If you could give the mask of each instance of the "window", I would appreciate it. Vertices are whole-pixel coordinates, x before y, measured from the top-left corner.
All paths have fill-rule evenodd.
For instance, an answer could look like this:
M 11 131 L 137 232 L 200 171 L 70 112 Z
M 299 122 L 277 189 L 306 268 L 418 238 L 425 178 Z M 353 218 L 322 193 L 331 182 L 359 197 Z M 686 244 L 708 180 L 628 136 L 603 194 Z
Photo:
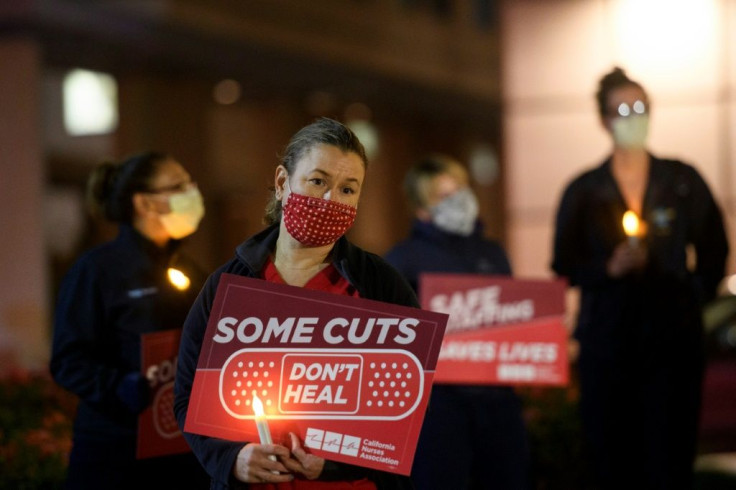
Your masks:
M 74 136 L 93 135 L 110 133 L 116 129 L 118 121 L 117 86 L 116 80 L 111 75 L 82 69 L 75 69 L 68 72 L 64 78 L 63 85 L 63 106 L 64 124 L 68 133 Z

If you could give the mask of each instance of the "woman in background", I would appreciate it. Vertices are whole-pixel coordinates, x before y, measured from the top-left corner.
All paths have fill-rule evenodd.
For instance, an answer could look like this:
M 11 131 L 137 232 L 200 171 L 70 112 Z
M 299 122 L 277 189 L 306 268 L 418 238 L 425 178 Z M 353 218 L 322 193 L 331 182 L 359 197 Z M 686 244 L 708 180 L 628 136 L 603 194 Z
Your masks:
M 119 224 L 119 235 L 113 240 L 95 247 L 83 254 L 66 274 L 61 285 L 56 309 L 50 372 L 57 383 L 79 397 L 66 485 L 68 489 L 117 489 L 208 488 L 208 480 L 192 453 L 136 460 L 137 428 L 138 416 L 152 402 L 149 382 L 141 373 L 141 334 L 180 328 L 203 280 L 203 275 L 193 263 L 180 253 L 181 240 L 195 231 L 204 213 L 202 197 L 190 175 L 178 161 L 167 155 L 150 152 L 130 157 L 120 163 L 102 163 L 90 176 L 88 183 L 88 201 L 93 211 Z M 190 278 L 190 286 L 183 290 L 170 283 L 167 272 L 172 267 Z
M 434 384 L 419 439 L 411 476 L 416 487 L 422 490 L 477 489 L 530 490 L 530 451 L 527 433 L 522 414 L 522 402 L 511 386 Z M 478 201 L 471 187 L 468 172 L 460 162 L 448 155 L 432 154 L 421 159 L 410 168 L 404 179 L 404 189 L 414 215 L 409 236 L 390 249 L 385 256 L 386 260 L 400 271 L 415 290 L 419 292 L 419 278 L 424 273 L 480 274 L 512 277 L 511 264 L 503 247 L 496 241 L 484 238 L 482 222 L 478 218 Z
M 643 87 L 617 68 L 601 78 L 597 98 L 601 123 L 611 138 L 612 153 L 603 163 L 574 178 L 564 191 L 557 214 L 552 269 L 582 291 L 575 335 L 580 343 L 579 366 L 583 431 L 599 488 L 691 489 L 695 452 L 703 370 L 702 307 L 716 295 L 717 286 L 724 275 L 728 247 L 721 212 L 705 182 L 695 168 L 678 160 L 661 159 L 646 150 L 650 109 L 649 98 Z M 624 234 L 623 215 L 629 210 L 641 219 L 640 231 L 630 239 Z

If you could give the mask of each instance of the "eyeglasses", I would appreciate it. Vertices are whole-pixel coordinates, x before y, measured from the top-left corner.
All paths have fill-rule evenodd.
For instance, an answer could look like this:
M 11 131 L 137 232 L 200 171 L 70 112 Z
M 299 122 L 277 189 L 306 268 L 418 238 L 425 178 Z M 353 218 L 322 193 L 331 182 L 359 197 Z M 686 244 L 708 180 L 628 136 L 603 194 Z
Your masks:
M 614 110 L 609 110 L 609 115 L 613 117 L 628 117 L 634 115 L 643 115 L 649 113 L 649 104 L 641 100 L 637 100 L 631 105 L 625 102 L 618 105 L 618 107 Z
M 156 189 L 153 189 L 142 191 L 149 194 L 157 194 L 170 193 L 185 192 L 191 189 L 198 187 L 197 183 L 193 181 L 184 182 Z

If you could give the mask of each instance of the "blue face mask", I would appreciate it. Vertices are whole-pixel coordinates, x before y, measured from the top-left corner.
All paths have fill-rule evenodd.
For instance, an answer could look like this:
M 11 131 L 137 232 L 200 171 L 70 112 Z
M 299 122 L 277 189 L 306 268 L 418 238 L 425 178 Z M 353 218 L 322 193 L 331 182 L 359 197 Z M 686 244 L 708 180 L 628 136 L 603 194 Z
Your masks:
M 477 198 L 470 188 L 464 188 L 456 192 L 442 200 L 430 210 L 433 224 L 443 231 L 450 233 L 464 236 L 468 236 L 473 232 L 478 215 L 479 209 Z

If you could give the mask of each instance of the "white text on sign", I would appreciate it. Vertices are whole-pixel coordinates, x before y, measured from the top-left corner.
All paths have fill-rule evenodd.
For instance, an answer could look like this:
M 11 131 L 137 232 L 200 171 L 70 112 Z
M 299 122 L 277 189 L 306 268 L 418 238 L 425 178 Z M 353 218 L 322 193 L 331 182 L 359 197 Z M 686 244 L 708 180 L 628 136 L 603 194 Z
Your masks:
M 317 404 L 323 403 L 345 405 L 348 400 L 342 396 L 344 386 L 340 385 L 334 387 L 328 384 L 321 387 L 317 384 L 290 384 L 286 386 L 284 393 L 284 403 Z M 339 375 L 343 376 L 345 381 L 351 381 L 354 373 L 360 366 L 356 363 L 312 363 L 308 365 L 301 362 L 295 362 L 292 367 L 287 381 L 297 381 L 305 379 L 311 381 L 336 381 Z
M 429 302 L 429 308 L 433 311 L 449 314 L 449 319 L 446 332 L 476 329 L 485 325 L 513 323 L 528 321 L 534 317 L 534 302 L 530 299 L 515 302 L 501 303 L 499 300 L 501 289 L 500 285 L 470 289 L 449 294 L 439 294 L 431 298 Z
M 556 362 L 558 358 L 558 347 L 556 343 L 538 342 L 503 342 L 499 344 L 493 341 L 445 341 L 438 357 L 443 360 L 487 362 L 519 362 L 552 363 Z
M 235 339 L 244 344 L 275 341 L 282 343 L 307 344 L 312 342 L 315 329 L 320 323 L 320 319 L 315 317 L 289 317 L 281 319 L 272 317 L 265 321 L 257 317 L 248 317 L 242 320 L 228 316 L 220 319 L 217 324 L 217 332 L 213 337 L 214 341 L 221 344 L 228 343 Z M 360 319 L 332 318 L 324 324 L 322 331 L 323 340 L 332 345 L 360 345 L 374 342 L 380 345 L 392 342 L 404 345 L 412 343 L 416 337 L 415 328 L 420 320 L 413 318 L 376 318 Z

